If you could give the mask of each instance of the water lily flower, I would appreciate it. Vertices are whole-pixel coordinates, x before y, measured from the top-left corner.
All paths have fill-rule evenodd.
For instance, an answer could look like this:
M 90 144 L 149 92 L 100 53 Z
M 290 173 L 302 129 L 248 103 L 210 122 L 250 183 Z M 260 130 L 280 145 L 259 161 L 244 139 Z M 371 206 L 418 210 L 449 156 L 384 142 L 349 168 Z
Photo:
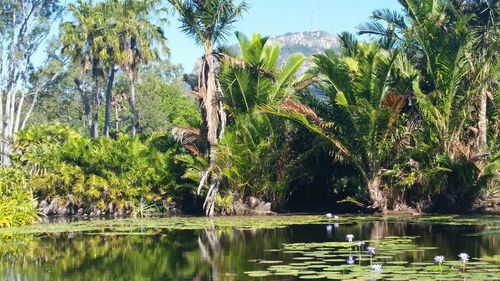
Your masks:
M 376 265 L 372 265 L 371 268 L 375 271 L 381 271 L 383 268 L 381 264 L 374 264 Z
M 352 242 L 354 238 L 354 235 L 352 234 L 348 234 L 346 235 L 346 239 L 348 242 Z
M 435 256 L 434 261 L 437 263 L 441 264 L 445 261 L 445 257 L 443 256 Z
M 334 220 L 338 220 L 340 218 L 336 215 L 334 215 L 333 218 Z
M 355 259 L 351 256 L 349 256 L 347 260 L 347 264 L 351 265 L 355 263 Z
M 367 252 L 371 255 L 375 255 L 376 253 L 376 248 L 374 247 L 369 246 L 368 248 L 367 246 Z
M 355 246 L 356 244 L 356 246 L 361 248 L 361 247 L 365 245 L 365 242 L 363 241 L 360 241 L 356 242 Z
M 434 260 L 437 264 L 438 263 L 439 270 L 442 272 L 442 264 L 445 260 L 445 257 L 443 256 L 435 256 Z
M 469 255 L 466 253 L 460 253 L 458 256 L 463 263 L 463 267 L 462 267 L 464 274 L 465 272 L 466 263 L 469 261 Z
M 332 213 L 327 213 L 325 216 L 326 218 L 331 219 L 333 217 Z
M 369 246 L 368 248 L 367 246 L 367 251 L 370 255 L 370 265 L 374 264 L 373 263 L 373 257 L 376 253 L 376 248 L 374 247 Z
M 469 255 L 466 253 L 461 253 L 457 256 L 459 257 L 461 261 L 465 263 L 469 261 Z

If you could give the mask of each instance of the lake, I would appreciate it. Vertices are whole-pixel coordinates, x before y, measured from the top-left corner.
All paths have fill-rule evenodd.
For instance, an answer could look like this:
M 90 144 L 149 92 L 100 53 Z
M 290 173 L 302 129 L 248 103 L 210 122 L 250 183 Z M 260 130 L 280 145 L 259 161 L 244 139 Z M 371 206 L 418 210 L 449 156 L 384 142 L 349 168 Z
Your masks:
M 211 280 L 301 280 L 305 279 L 326 280 L 500 280 L 500 216 L 472 216 L 378 217 L 340 215 L 339 220 L 327 219 L 322 216 L 294 216 L 203 218 L 161 218 L 79 221 L 67 223 L 54 223 L 15 228 L 0 229 L 0 280 L 30 281 L 85 280 L 99 281 L 122 280 L 188 280 L 192 281 Z M 459 261 L 459 253 L 467 253 L 470 257 L 467 262 Z M 442 265 L 434 261 L 435 256 L 445 256 Z M 346 241 L 347 234 L 355 235 L 352 242 Z M 376 248 L 374 253 L 367 253 L 368 246 Z M 361 240 L 365 245 L 356 245 Z

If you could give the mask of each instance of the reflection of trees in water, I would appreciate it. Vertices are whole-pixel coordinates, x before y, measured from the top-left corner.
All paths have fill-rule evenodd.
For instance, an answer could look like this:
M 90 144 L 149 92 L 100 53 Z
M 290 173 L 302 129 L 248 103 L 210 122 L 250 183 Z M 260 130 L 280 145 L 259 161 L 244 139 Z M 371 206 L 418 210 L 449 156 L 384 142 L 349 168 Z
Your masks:
M 347 233 L 354 233 L 357 239 L 372 239 L 390 236 L 420 236 L 416 241 L 421 246 L 439 246 L 439 250 L 430 250 L 423 252 L 404 252 L 404 259 L 413 260 L 432 260 L 434 254 L 440 253 L 454 260 L 459 252 L 468 252 L 473 258 L 482 255 L 492 255 L 499 246 L 499 238 L 494 236 L 470 237 L 461 235 L 482 231 L 483 227 L 422 224 L 412 224 L 377 221 L 363 224 L 340 225 L 331 229 L 329 238 L 324 225 L 293 226 L 286 228 L 250 230 L 239 230 L 232 228 L 210 227 L 195 231 L 145 230 L 139 233 L 120 234 L 116 233 L 87 234 L 54 234 L 37 237 L 30 235 L 7 237 L 0 237 L 0 280 L 38 281 L 79 280 L 105 281 L 112 280 L 176 280 L 195 281 L 216 280 L 233 281 L 246 280 L 244 271 L 262 269 L 258 264 L 250 263 L 249 259 L 259 259 L 286 260 L 289 256 L 279 252 L 264 252 L 265 249 L 281 248 L 283 243 L 334 241 L 344 241 Z
M 202 239 L 202 235 L 198 235 L 198 243 L 203 260 L 207 262 L 211 267 L 211 274 L 212 280 L 221 280 L 219 277 L 219 267 L 224 263 L 224 257 L 219 237 L 219 235 L 214 227 L 209 228 L 205 228 L 204 232 L 206 239 L 206 244 Z M 195 280 L 201 280 L 200 278 Z
M 410 251 L 404 253 L 404 259 L 410 261 L 430 261 L 436 254 L 445 255 L 453 259 L 458 259 L 457 255 L 461 252 L 466 252 L 476 257 L 493 255 L 498 247 L 499 239 L 493 235 L 485 236 L 471 236 L 471 234 L 479 233 L 485 230 L 485 226 L 447 225 L 427 223 L 412 224 L 401 222 L 374 221 L 368 224 L 359 225 L 363 232 L 368 234 L 369 239 L 376 240 L 384 237 L 395 236 L 418 236 L 415 241 L 419 247 L 439 247 L 438 249 L 434 249 L 422 251 Z
M 134 235 L 78 235 L 72 238 L 65 234 L 47 236 L 30 241 L 28 246 L 21 249 L 25 242 L 15 241 L 20 248 L 6 252 L 0 252 L 0 280 L 38 281 L 42 280 L 103 280 L 179 280 L 178 277 L 193 276 L 198 272 L 202 274 L 209 272 L 210 267 L 199 262 L 201 258 L 193 230 L 182 232 L 169 232 Z M 6 248 L 0 246 L 2 250 Z

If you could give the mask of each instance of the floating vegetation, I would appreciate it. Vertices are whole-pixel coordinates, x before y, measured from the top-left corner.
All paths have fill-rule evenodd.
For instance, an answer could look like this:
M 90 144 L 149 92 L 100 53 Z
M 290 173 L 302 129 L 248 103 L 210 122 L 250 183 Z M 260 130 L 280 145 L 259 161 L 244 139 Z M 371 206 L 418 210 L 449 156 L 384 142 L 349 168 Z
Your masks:
M 483 257 L 472 263 L 468 254 L 462 253 L 458 255 L 459 259 L 452 261 L 446 261 L 444 256 L 437 256 L 432 260 L 409 261 L 408 255 L 418 252 L 424 253 L 429 250 L 434 250 L 438 247 L 418 247 L 416 242 L 417 236 L 392 236 L 374 240 L 363 241 L 365 245 L 377 245 L 377 247 L 367 246 L 365 253 L 358 248 L 357 252 L 351 249 L 352 242 L 297 243 L 283 244 L 281 249 L 285 261 L 292 261 L 287 264 L 272 265 L 255 273 L 247 274 L 251 277 L 269 277 L 263 280 L 280 280 L 269 276 L 293 276 L 299 279 L 334 280 L 389 280 L 394 281 L 401 280 L 500 280 L 500 256 Z M 467 270 L 464 269 L 467 262 Z
M 292 225 L 317 224 L 323 224 L 326 220 L 320 216 L 269 216 L 265 217 L 259 216 L 254 217 L 248 216 L 244 217 L 216 217 L 212 218 L 200 217 L 157 217 L 136 219 L 90 220 L 84 220 L 67 223 L 59 223 L 39 224 L 20 227 L 0 228 L 0 235 L 31 234 L 61 233 L 92 232 L 93 234 L 104 233 L 125 233 L 136 232 L 137 230 L 158 229 L 185 230 L 194 230 L 203 229 L 208 227 L 246 229 L 271 229 L 280 228 Z
M 68 223 L 35 225 L 17 228 L 0 229 L 0 280 L 7 280 L 13 274 L 24 280 L 80 280 L 78 276 L 86 276 L 86 280 L 116 280 L 122 277 L 127 280 L 164 280 L 191 280 L 198 277 L 202 279 L 223 280 L 287 281 L 318 280 L 462 280 L 500 280 L 500 257 L 497 250 L 498 236 L 465 236 L 496 225 L 499 217 L 491 217 L 487 220 L 473 217 L 477 223 L 470 227 L 471 218 L 460 217 L 465 224 L 457 226 L 436 219 L 403 217 L 398 221 L 396 217 L 342 216 L 337 219 L 339 226 L 329 232 L 325 227 L 331 224 L 331 220 L 322 215 L 312 216 L 292 216 L 207 218 L 203 217 L 186 217 L 82 221 Z M 441 269 L 432 259 L 438 255 L 446 257 Z M 420 219 L 428 220 L 418 226 L 413 223 Z M 351 242 L 345 237 L 352 233 Z M 212 276 L 213 271 L 219 274 L 217 278 Z M 139 265 L 142 271 L 136 273 Z M 146 277 L 141 279 L 136 274 Z
M 64 233 L 85 232 L 136 232 L 137 230 L 152 229 L 163 229 L 190 230 L 203 229 L 207 227 L 227 227 L 239 229 L 271 229 L 285 227 L 292 225 L 330 224 L 331 220 L 322 215 L 284 215 L 286 216 L 246 217 L 217 217 L 213 218 L 199 217 L 159 217 L 135 219 L 119 219 L 107 220 L 103 219 L 97 220 L 84 220 L 68 223 L 38 224 L 20 227 L 0 228 L 0 235 L 27 234 Z M 394 222 L 403 222 L 411 224 L 420 224 L 424 223 L 452 225 L 475 225 L 484 226 L 488 230 L 496 230 L 500 222 L 500 216 L 491 215 L 475 216 L 462 216 L 454 215 L 452 216 L 346 216 L 335 217 L 336 224 L 341 225 L 363 223 L 371 223 L 375 221 Z M 497 230 L 490 233 L 496 235 L 500 234 Z M 488 235 L 489 233 L 484 233 L 481 235 Z M 345 238 L 349 240 L 350 236 Z M 355 246 L 350 243 L 349 246 Z

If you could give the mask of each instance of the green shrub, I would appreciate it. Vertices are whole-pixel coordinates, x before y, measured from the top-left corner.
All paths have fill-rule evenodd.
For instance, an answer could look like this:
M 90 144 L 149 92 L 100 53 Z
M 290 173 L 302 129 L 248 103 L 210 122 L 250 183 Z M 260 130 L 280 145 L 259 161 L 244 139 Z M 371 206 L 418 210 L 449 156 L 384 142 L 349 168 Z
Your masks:
M 20 169 L 12 169 L 0 168 L 0 227 L 17 226 L 37 222 L 39 218 L 36 206 L 36 202 L 33 197 L 32 191 L 26 187 L 26 176 Z
M 70 194 L 76 199 L 88 204 L 95 204 L 100 208 L 105 210 L 110 203 L 119 208 L 123 207 L 128 203 L 132 204 L 142 198 L 148 201 L 159 202 L 168 196 L 175 186 L 175 176 L 170 170 L 168 158 L 169 150 L 162 152 L 155 145 L 151 145 L 149 140 L 142 141 L 138 138 L 134 138 L 121 134 L 116 139 L 102 138 L 95 140 L 80 135 L 75 131 L 63 125 L 56 123 L 32 128 L 19 133 L 15 145 L 18 152 L 17 162 L 27 169 L 28 175 L 28 184 L 39 198 L 52 198 L 56 196 L 66 196 Z M 154 140 L 158 143 L 158 136 Z

